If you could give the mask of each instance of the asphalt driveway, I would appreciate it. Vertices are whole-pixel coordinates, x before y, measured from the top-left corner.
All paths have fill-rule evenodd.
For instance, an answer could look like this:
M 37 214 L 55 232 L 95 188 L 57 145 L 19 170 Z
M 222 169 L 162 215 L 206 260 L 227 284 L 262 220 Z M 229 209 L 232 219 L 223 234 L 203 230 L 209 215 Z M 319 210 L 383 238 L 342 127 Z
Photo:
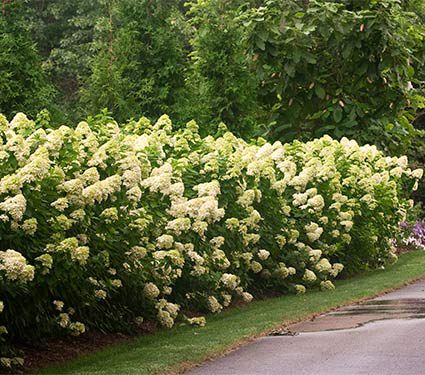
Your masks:
M 291 325 L 286 331 L 276 332 L 272 335 L 261 338 L 219 359 L 212 361 L 190 371 L 185 375 L 284 375 L 288 374 L 335 375 L 355 374 L 386 375 L 425 374 L 425 281 L 421 281 L 362 304 L 352 305 L 318 317 L 313 320 Z

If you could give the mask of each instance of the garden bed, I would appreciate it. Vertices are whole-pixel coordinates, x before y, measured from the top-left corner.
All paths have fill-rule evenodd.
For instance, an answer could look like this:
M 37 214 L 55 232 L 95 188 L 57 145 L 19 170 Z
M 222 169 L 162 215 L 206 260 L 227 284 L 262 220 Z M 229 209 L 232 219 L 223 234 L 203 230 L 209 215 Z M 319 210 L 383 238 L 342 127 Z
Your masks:
M 333 279 L 384 266 L 398 260 L 392 240 L 413 204 L 408 195 L 417 188 L 424 171 L 409 168 L 407 156 L 387 157 L 374 146 L 360 144 L 345 138 L 335 140 L 327 136 L 309 142 L 269 143 L 260 138 L 249 143 L 231 133 L 223 125 L 216 136 L 202 137 L 194 120 L 176 130 L 166 114 L 153 124 L 146 117 L 120 125 L 109 118 L 100 117 L 71 127 L 50 128 L 48 123 L 42 127 L 19 112 L 10 123 L 0 115 L 0 136 L 3 142 L 0 160 L 0 225 L 1 241 L 0 264 L 0 365 L 13 368 L 25 361 L 15 346 L 22 343 L 31 345 L 67 335 L 77 336 L 87 331 L 113 333 L 133 330 L 148 320 L 167 328 L 182 324 L 204 326 L 207 320 L 201 314 L 218 313 L 227 307 L 250 302 L 255 298 L 271 294 L 302 294 L 311 289 L 334 290 Z
M 176 327 L 171 330 L 160 330 L 152 334 L 133 338 L 96 352 L 80 356 L 74 360 L 52 366 L 35 373 L 38 374 L 82 374 L 91 375 L 100 374 L 105 375 L 121 373 L 128 375 L 150 375 L 162 373 L 167 374 L 179 373 L 201 362 L 221 355 L 257 337 L 265 334 L 279 327 L 283 327 L 292 322 L 302 320 L 344 305 L 370 298 L 402 286 L 425 276 L 425 252 L 417 251 L 401 255 L 398 262 L 384 269 L 367 272 L 352 278 L 336 281 L 337 288 L 331 292 L 311 291 L 302 296 L 282 296 L 254 302 L 250 304 L 229 309 L 218 315 L 208 316 L 208 323 L 205 327 L 195 328 L 186 326 Z M 94 345 L 91 349 L 98 350 L 98 346 Z

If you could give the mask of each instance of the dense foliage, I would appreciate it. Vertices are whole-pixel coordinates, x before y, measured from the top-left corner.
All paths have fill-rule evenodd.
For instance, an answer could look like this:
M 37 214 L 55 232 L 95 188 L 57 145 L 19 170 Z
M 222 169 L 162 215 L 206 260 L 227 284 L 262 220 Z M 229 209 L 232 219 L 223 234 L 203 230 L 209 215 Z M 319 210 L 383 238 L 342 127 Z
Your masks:
M 103 34 L 100 38 L 101 46 L 100 53 L 91 59 L 91 73 L 86 80 L 87 85 L 82 88 L 81 106 L 91 113 L 96 113 L 107 106 L 119 119 L 125 120 L 131 117 L 143 114 L 152 118 L 157 118 L 164 113 L 173 113 L 174 105 L 178 96 L 184 85 L 184 71 L 187 53 L 185 49 L 185 26 L 177 7 L 178 1 L 125 0 L 109 4 L 108 17 Z
M 259 138 L 255 143 L 247 143 L 222 127 L 216 137 L 200 137 L 196 122 L 190 121 L 184 129 L 174 131 L 169 117 L 163 116 L 153 125 L 145 118 L 120 125 L 107 116 L 97 116 L 72 128 L 64 126 L 51 130 L 46 118 L 33 122 L 20 112 L 9 124 L 4 116 L 0 118 L 0 227 L 2 249 L 0 253 L 0 330 L 2 363 L 8 365 L 19 362 L 10 345 L 68 333 L 77 335 L 88 329 L 110 331 L 141 323 L 143 319 L 156 320 L 165 327 L 171 327 L 177 319 L 200 325 L 206 323 L 203 317 L 185 318 L 185 311 L 217 312 L 238 299 L 248 302 L 256 295 L 273 291 L 303 293 L 308 288 L 319 286 L 325 290 L 334 288 L 331 280 L 344 269 L 348 272 L 379 266 L 394 259 L 391 241 L 412 202 L 407 197 L 417 186 L 423 170 L 410 170 L 406 157 L 386 157 L 374 146 L 362 146 L 345 138 L 338 142 L 327 136 L 307 143 L 271 144 Z
M 217 125 L 222 121 L 230 126 L 236 134 L 246 137 L 256 132 L 256 121 L 259 117 L 261 110 L 257 102 L 258 79 L 250 67 L 249 58 L 246 53 L 246 44 L 244 40 L 246 29 L 242 23 L 234 22 L 246 5 L 246 1 L 232 1 L 210 0 L 189 3 L 190 8 L 188 13 L 191 17 L 190 22 L 197 31 L 192 34 L 191 45 L 192 49 L 191 58 L 192 63 L 188 76 L 188 84 L 190 88 L 187 102 L 182 103 L 183 115 L 186 115 L 188 120 L 195 118 L 202 124 Z
M 1 22 L 25 29 L 26 42 L 18 42 L 25 48 L 8 54 L 19 62 L 25 59 L 37 68 L 42 59 L 44 72 L 33 68 L 18 77 L 33 74 L 33 79 L 0 81 L 0 90 L 10 93 L 3 96 L 2 112 L 13 114 L 23 109 L 33 114 L 47 105 L 56 123 L 95 114 L 107 107 L 116 118 L 122 121 L 143 115 L 155 121 L 163 113 L 172 114 L 179 126 L 196 117 L 203 134 L 213 134 L 221 121 L 236 134 L 248 140 L 253 135 L 266 134 L 271 139 L 286 141 L 297 139 L 307 140 L 327 134 L 339 139 L 343 136 L 355 139 L 362 144 L 371 143 L 396 155 L 424 147 L 414 126 L 423 128 L 423 96 L 425 73 L 425 9 L 421 0 L 346 1 L 326 0 L 296 0 L 238 1 L 199 0 L 185 3 L 181 0 L 119 0 L 70 1 L 36 0 L 3 0 L 3 5 L 15 9 L 0 13 Z M 55 99 L 49 102 L 39 75 L 48 74 L 57 92 Z M 5 76 L 13 76 L 24 64 L 4 66 Z M 12 34 L 11 38 L 3 38 L 10 43 L 16 41 Z
M 411 123 L 418 109 L 424 107 L 424 99 L 415 88 L 415 58 L 423 58 L 421 48 L 425 34 L 423 26 L 411 27 L 420 24 L 419 18 L 398 0 L 338 2 L 308 1 L 308 7 L 298 1 L 267 0 L 264 6 L 254 9 L 247 18 L 246 26 L 252 26 L 249 43 L 254 56 L 257 73 L 262 82 L 260 95 L 273 121 L 270 132 L 273 137 L 283 139 L 308 139 L 326 134 L 353 137 L 362 143 L 371 142 L 385 148 L 405 152 L 416 132 Z
M 3 3 L 0 19 L 0 112 L 10 115 L 22 110 L 27 109 L 30 114 L 34 115 L 45 106 L 48 106 L 48 100 L 52 93 L 52 88 L 49 84 L 41 65 L 42 61 L 39 55 L 34 41 L 32 41 L 26 22 L 22 15 L 22 9 L 14 4 Z

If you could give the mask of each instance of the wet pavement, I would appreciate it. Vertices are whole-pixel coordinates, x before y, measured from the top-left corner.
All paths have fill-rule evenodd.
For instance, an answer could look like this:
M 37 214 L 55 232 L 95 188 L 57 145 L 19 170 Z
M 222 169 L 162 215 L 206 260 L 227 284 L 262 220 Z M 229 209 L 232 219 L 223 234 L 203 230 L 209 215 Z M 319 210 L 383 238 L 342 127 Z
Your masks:
M 425 281 L 421 281 L 361 304 L 351 305 L 317 317 L 313 320 L 301 322 L 290 326 L 285 330 L 273 332 L 270 336 L 261 338 L 235 351 L 224 357 L 210 362 L 185 374 L 187 375 L 284 375 L 288 374 L 335 375 L 361 374 L 390 375 L 425 374 Z

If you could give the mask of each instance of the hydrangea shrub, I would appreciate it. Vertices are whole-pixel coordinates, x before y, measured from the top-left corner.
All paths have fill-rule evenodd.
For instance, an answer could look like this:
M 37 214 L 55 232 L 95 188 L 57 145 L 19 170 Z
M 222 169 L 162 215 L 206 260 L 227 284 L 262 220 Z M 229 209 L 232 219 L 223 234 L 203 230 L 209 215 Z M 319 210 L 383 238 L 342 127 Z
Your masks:
M 145 319 L 158 321 L 161 326 L 172 327 L 178 318 L 196 325 L 205 325 L 205 318 L 185 318 L 186 311 L 218 312 L 236 300 L 251 301 L 254 295 L 272 292 L 304 293 L 308 288 L 334 289 L 332 281 L 344 268 L 349 272 L 379 266 L 395 258 L 390 242 L 412 203 L 408 198 L 422 176 L 422 170 L 410 170 L 406 157 L 386 157 L 374 146 L 361 146 L 344 138 L 340 142 L 327 136 L 307 143 L 271 144 L 262 139 L 248 144 L 222 127 L 216 136 L 200 137 L 195 121 L 189 122 L 184 129 L 173 130 L 169 117 L 163 116 L 153 125 L 145 118 L 119 126 L 109 119 L 81 122 L 74 128 L 63 126 L 55 130 L 35 123 L 19 113 L 10 123 L 0 116 L 0 296 L 0 335 L 2 364 L 10 365 L 20 361 L 9 344 L 62 334 L 78 335 L 91 328 L 106 331 L 125 329 L 130 323 L 139 324 Z

